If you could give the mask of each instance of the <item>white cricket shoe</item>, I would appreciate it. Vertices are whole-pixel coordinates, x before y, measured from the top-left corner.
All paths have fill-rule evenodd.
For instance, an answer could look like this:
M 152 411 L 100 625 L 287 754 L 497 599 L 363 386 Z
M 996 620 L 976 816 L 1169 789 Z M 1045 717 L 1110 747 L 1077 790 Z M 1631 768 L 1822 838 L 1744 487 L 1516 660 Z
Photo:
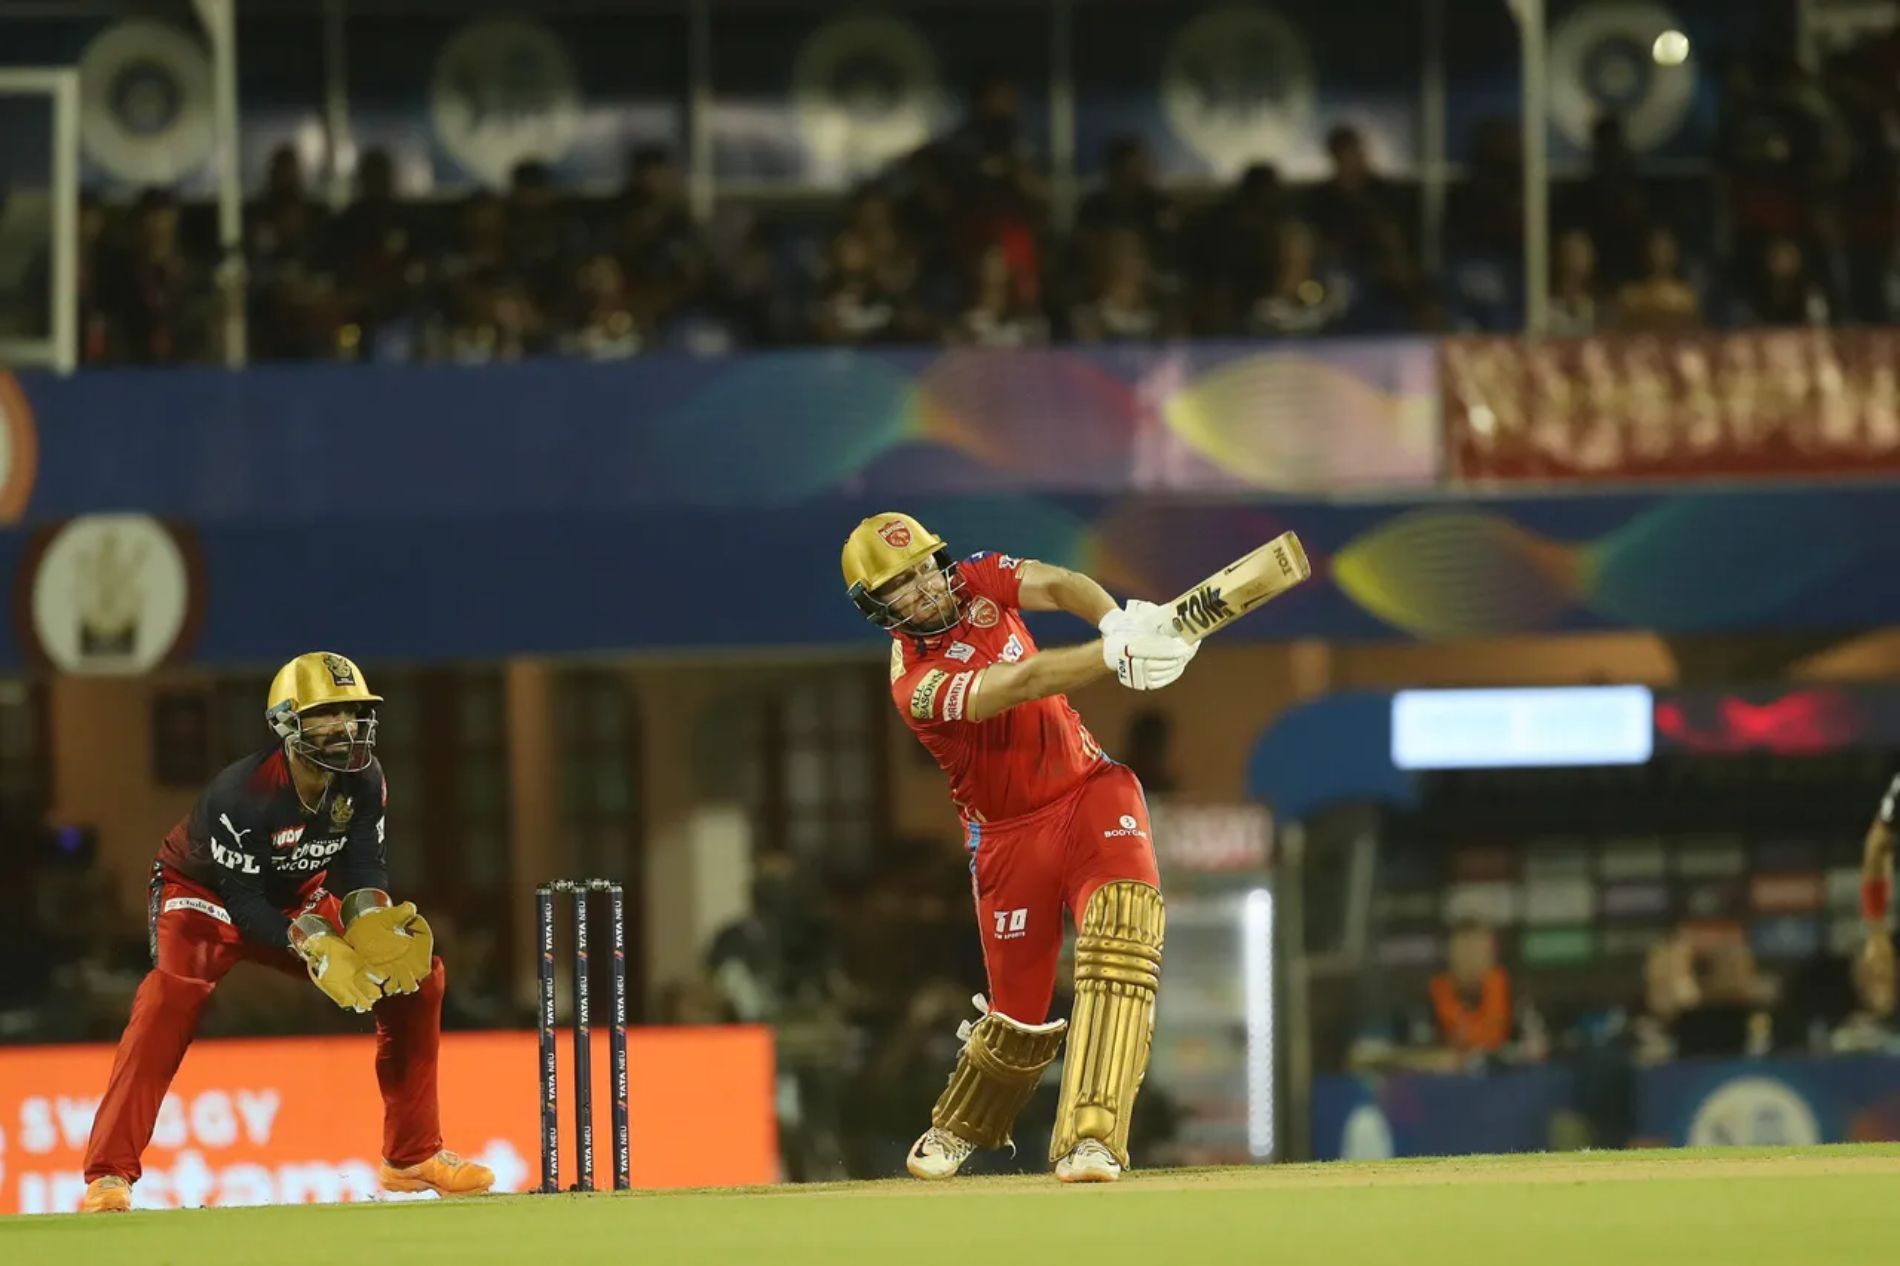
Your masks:
M 1083 1139 L 1065 1156 L 1058 1161 L 1055 1168 L 1056 1178 L 1065 1183 L 1110 1183 L 1118 1181 L 1122 1172 L 1121 1164 L 1106 1145 L 1095 1139 Z
M 919 1179 L 938 1180 L 953 1177 L 976 1149 L 976 1144 L 960 1137 L 949 1131 L 933 1126 L 918 1139 L 907 1157 L 906 1164 L 908 1172 Z

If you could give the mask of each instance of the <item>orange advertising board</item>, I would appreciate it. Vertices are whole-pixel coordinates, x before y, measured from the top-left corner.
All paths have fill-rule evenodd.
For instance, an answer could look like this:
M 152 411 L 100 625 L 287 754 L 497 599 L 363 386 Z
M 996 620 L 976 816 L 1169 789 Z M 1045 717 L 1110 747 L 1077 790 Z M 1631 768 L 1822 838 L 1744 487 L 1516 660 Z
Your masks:
M 344 1201 L 383 1198 L 375 1183 L 381 1139 L 381 1104 L 374 1073 L 375 1038 L 361 1037 L 203 1040 L 192 1046 L 164 1103 L 135 1193 L 135 1208 Z M 630 1029 L 628 1058 L 632 1185 L 639 1188 L 759 1184 L 777 1180 L 773 1045 L 769 1030 L 753 1027 Z M 84 1188 L 83 1153 L 114 1050 L 102 1045 L 0 1048 L 0 1214 L 75 1211 Z M 445 1145 L 496 1169 L 498 1191 L 528 1191 L 539 1185 L 537 1040 L 532 1032 L 445 1033 L 438 1072 Z M 596 1030 L 592 1062 L 596 1187 L 612 1184 L 611 1102 L 606 1034 Z M 564 1031 L 560 1042 L 562 1187 L 574 1181 L 571 1041 Z

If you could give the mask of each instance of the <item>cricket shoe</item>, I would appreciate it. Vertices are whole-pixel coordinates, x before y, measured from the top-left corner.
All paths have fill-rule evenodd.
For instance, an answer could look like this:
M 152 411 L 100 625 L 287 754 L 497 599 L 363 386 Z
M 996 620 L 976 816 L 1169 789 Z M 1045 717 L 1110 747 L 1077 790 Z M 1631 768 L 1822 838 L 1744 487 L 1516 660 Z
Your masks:
M 104 1175 L 88 1183 L 79 1208 L 82 1213 L 119 1212 L 129 1212 L 132 1204 L 132 1186 L 125 1178 L 115 1175 Z
M 384 1161 L 380 1168 L 379 1181 L 385 1191 L 401 1193 L 433 1191 L 444 1197 L 486 1193 L 495 1181 L 494 1171 L 477 1163 L 464 1160 L 453 1151 L 443 1150 L 415 1165 L 399 1168 Z
M 906 1166 L 909 1173 L 918 1178 L 928 1180 L 938 1180 L 953 1177 L 976 1149 L 976 1144 L 962 1138 L 947 1130 L 933 1126 L 919 1138 L 907 1157 Z
M 1084 1138 L 1065 1156 L 1058 1161 L 1055 1168 L 1056 1178 L 1065 1183 L 1112 1183 L 1118 1181 L 1122 1172 L 1122 1166 L 1107 1146 L 1098 1140 Z

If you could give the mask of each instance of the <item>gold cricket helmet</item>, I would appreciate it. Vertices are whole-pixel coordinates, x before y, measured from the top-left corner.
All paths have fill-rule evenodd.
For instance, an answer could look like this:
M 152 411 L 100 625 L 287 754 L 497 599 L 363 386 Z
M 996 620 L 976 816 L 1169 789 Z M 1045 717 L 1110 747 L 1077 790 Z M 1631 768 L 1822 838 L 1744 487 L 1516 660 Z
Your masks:
M 886 512 L 863 519 L 846 539 L 840 563 L 851 602 L 874 624 L 891 632 L 925 636 L 948 632 L 961 618 L 962 585 L 956 573 L 956 564 L 943 540 L 926 529 L 915 518 L 898 512 Z M 905 623 L 889 602 L 879 597 L 877 590 L 925 560 L 932 560 L 950 587 L 950 609 L 934 627 L 920 627 Z
M 377 722 L 372 709 L 383 697 L 370 692 L 361 670 L 347 657 L 330 652 L 309 652 L 292 659 L 277 672 L 269 689 L 266 718 L 273 732 L 285 742 L 287 750 L 322 769 L 349 774 L 367 768 L 372 757 Z M 354 711 L 349 723 L 316 737 L 304 735 L 304 717 L 314 710 L 354 704 Z

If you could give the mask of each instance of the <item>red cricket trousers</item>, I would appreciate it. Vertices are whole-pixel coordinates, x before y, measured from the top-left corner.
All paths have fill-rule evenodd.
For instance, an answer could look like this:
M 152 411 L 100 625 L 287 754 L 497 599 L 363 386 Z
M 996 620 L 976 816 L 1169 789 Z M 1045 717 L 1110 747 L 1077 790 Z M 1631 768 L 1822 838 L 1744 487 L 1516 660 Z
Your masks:
M 1064 935 L 1063 910 L 1079 928 L 1089 898 L 1104 884 L 1124 879 L 1160 887 L 1144 794 L 1131 769 L 1107 760 L 1098 770 L 1063 797 L 1027 815 L 1005 821 L 968 824 L 965 847 L 972 853 L 973 887 L 993 1009 L 1023 1024 L 1043 1024 L 1052 1000 Z
M 154 877 L 148 920 L 155 967 L 140 984 L 89 1137 L 84 1172 L 87 1181 L 113 1174 L 135 1183 L 142 1174 L 141 1156 L 152 1135 L 164 1096 L 194 1037 L 201 1016 L 217 983 L 240 961 L 278 969 L 308 983 L 307 967 L 292 951 L 244 942 L 216 894 L 165 869 Z M 439 956 L 418 992 L 386 998 L 372 1008 L 377 1034 L 375 1068 L 384 1103 L 383 1159 L 398 1167 L 419 1163 L 442 1149 L 436 1079 L 445 971 Z M 291 916 L 315 911 L 340 929 L 339 903 L 335 897 L 317 888 L 307 904 L 285 912 Z

